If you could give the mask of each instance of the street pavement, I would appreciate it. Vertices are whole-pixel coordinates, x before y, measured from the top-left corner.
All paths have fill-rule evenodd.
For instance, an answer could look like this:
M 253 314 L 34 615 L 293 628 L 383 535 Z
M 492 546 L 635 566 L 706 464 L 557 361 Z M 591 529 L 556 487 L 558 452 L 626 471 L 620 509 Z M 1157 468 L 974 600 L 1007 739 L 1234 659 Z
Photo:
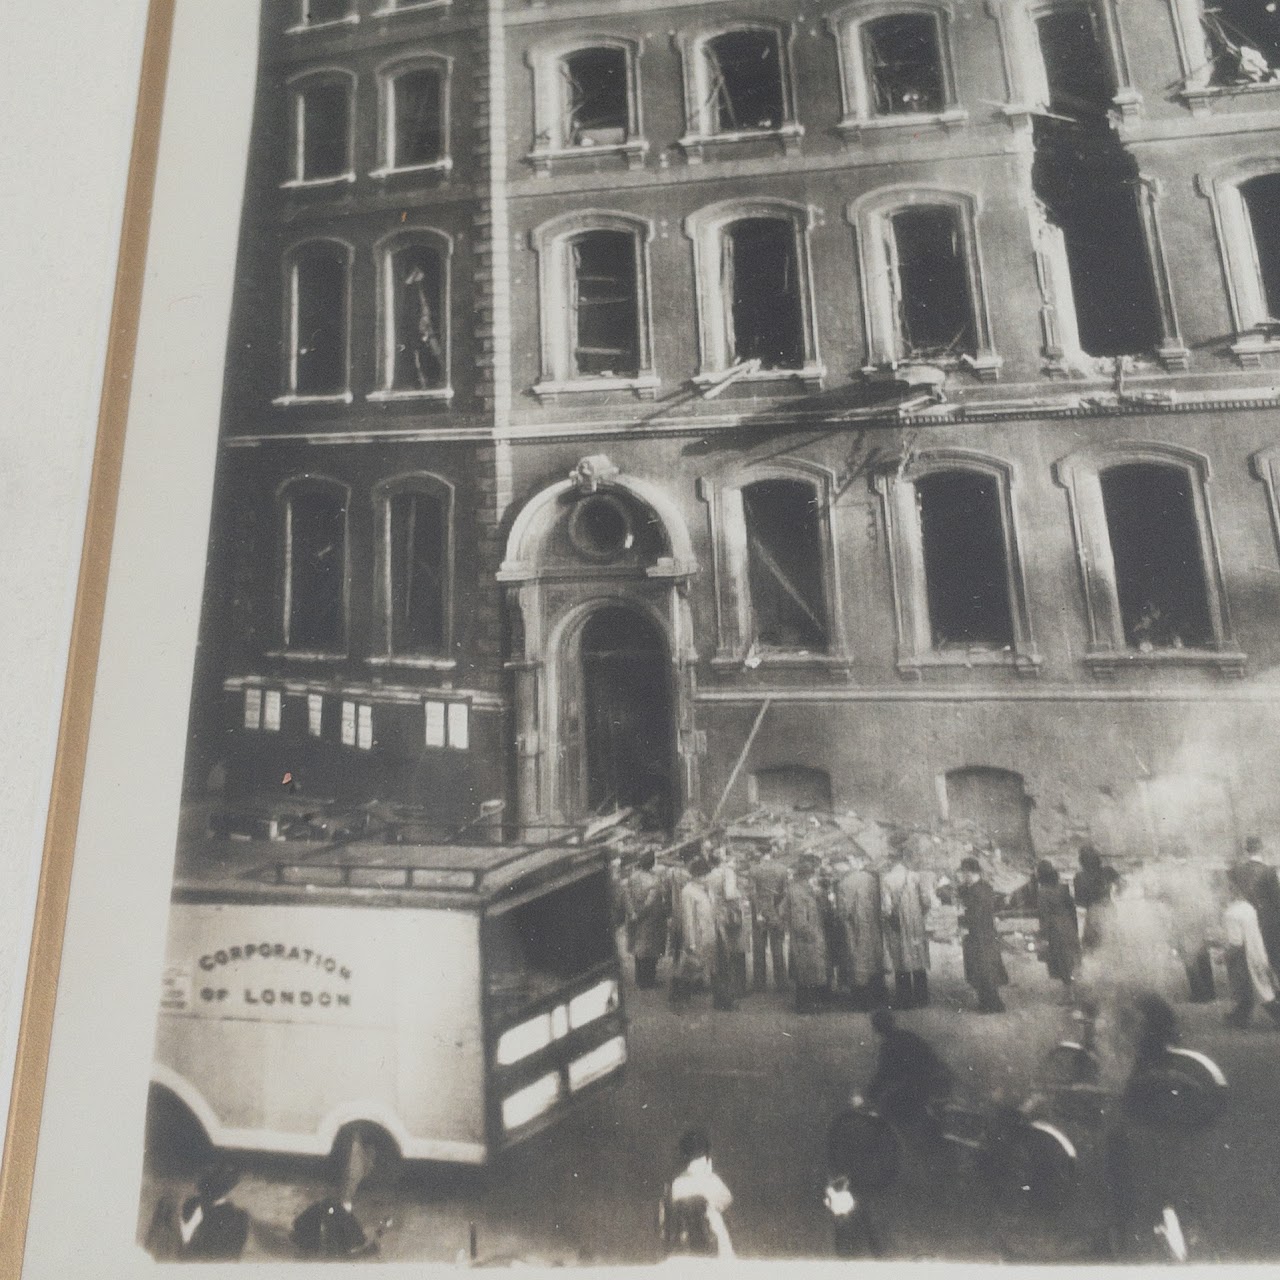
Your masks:
M 594 1097 L 570 1117 L 481 1172 L 409 1165 L 392 1185 L 364 1188 L 355 1205 L 366 1226 L 390 1218 L 380 1250 L 387 1260 L 449 1262 L 466 1250 L 473 1223 L 481 1262 L 607 1263 L 656 1261 L 656 1207 L 682 1130 L 697 1125 L 711 1136 L 715 1166 L 735 1196 L 726 1219 L 740 1257 L 778 1258 L 830 1257 L 830 1221 L 822 1205 L 824 1133 L 831 1117 L 871 1075 L 876 1048 L 866 1015 L 838 1009 L 800 1016 L 784 991 L 751 994 L 732 1012 L 714 1012 L 705 996 L 681 1014 L 669 1009 L 664 992 L 627 987 L 631 1059 L 624 1082 Z M 1280 1260 L 1280 1034 L 1262 1014 L 1251 1030 L 1226 1029 L 1222 1001 L 1210 1006 L 1177 1005 L 1185 1045 L 1205 1051 L 1222 1066 L 1232 1087 L 1228 1113 L 1211 1128 L 1194 1134 L 1138 1136 L 1141 1193 L 1154 1203 L 1177 1203 L 1197 1261 Z M 899 1184 L 870 1198 L 869 1207 L 890 1257 L 1023 1262 L 1083 1261 L 1097 1258 L 1105 1207 L 1098 1134 L 1085 1125 L 1062 1125 L 1080 1153 L 1080 1190 L 1071 1205 L 1049 1217 L 995 1202 L 965 1162 L 910 1149 Z M 1064 993 L 1031 958 L 1013 956 L 1006 1014 L 979 1016 L 959 975 L 958 947 L 936 947 L 931 1008 L 900 1014 L 900 1021 L 929 1040 L 960 1075 L 967 1098 L 1019 1101 L 1030 1093 L 1039 1060 L 1073 1026 Z M 291 1257 L 286 1233 L 295 1214 L 326 1190 L 320 1162 L 251 1155 L 234 1199 L 255 1215 L 250 1257 Z M 191 1172 L 150 1160 L 139 1215 L 144 1228 L 159 1193 L 183 1194 Z

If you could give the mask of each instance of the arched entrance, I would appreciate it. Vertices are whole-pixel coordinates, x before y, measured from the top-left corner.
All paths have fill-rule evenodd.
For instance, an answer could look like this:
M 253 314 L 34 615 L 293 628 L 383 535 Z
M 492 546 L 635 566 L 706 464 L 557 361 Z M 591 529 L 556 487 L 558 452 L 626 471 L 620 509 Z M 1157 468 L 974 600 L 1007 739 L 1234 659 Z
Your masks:
M 636 610 L 621 606 L 605 606 L 592 613 L 581 630 L 579 645 L 581 680 L 582 786 L 588 811 L 598 815 L 624 808 L 636 809 L 650 826 L 668 828 L 673 820 L 675 744 L 670 661 L 664 636 L 653 623 Z

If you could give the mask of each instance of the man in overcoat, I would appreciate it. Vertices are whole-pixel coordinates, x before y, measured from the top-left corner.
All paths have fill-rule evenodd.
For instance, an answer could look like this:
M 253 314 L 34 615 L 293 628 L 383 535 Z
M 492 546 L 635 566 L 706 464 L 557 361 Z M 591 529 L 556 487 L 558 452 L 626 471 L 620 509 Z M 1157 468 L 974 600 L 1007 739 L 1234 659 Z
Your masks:
M 753 986 L 756 991 L 764 991 L 767 983 L 766 948 L 771 965 L 775 989 L 785 988 L 787 978 L 785 946 L 784 903 L 789 877 L 787 867 L 767 850 L 751 868 L 746 878 L 752 909 L 752 950 Z
M 930 966 L 929 943 L 926 924 L 931 895 L 920 873 L 907 865 L 907 852 L 904 840 L 896 843 L 890 868 L 881 878 L 882 906 L 888 954 L 895 974 L 895 1008 L 906 1009 L 926 1006 L 928 1002 L 927 972 Z
M 795 876 L 788 886 L 785 902 L 785 911 L 790 941 L 792 976 L 796 986 L 796 1011 L 805 1013 L 818 1011 L 828 982 L 829 960 L 826 937 L 824 905 L 816 885 L 817 861 L 811 857 L 801 859 Z
M 1245 842 L 1246 861 L 1242 864 L 1247 899 L 1255 908 L 1268 959 L 1273 969 L 1280 972 L 1280 879 L 1275 868 L 1263 860 L 1263 845 L 1259 836 L 1248 836 Z
M 851 869 L 846 872 L 837 885 L 837 908 L 845 935 L 852 996 L 855 1007 L 864 1010 L 883 1005 L 886 1000 L 884 972 L 884 943 L 882 913 L 882 896 L 879 876 L 868 867 L 865 857 L 855 855 L 851 860 Z
M 1008 975 L 1001 955 L 995 919 L 995 892 L 983 875 L 981 864 L 975 856 L 962 859 L 959 870 L 961 916 L 960 924 L 964 932 L 962 947 L 965 980 L 977 991 L 979 1013 L 1003 1012 L 1005 1007 L 1000 997 L 999 987 L 1008 983 Z
M 628 946 L 634 958 L 636 985 L 642 989 L 654 989 L 658 984 L 656 974 L 658 960 L 666 950 L 669 901 L 665 885 L 655 872 L 655 854 L 646 850 L 640 857 L 625 886 L 626 929 Z

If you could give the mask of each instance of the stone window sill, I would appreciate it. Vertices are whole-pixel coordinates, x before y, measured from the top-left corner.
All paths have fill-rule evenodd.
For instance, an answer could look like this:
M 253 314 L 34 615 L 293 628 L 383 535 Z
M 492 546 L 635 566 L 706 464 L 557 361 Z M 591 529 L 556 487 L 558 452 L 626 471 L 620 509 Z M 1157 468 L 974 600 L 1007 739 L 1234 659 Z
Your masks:
M 379 403 L 396 402 L 447 402 L 453 399 L 454 390 L 450 387 L 426 389 L 383 389 L 367 393 L 366 401 Z
M 294 178 L 286 180 L 280 184 L 281 190 L 310 190 L 355 183 L 357 177 L 353 171 L 349 171 L 342 174 L 313 178 Z
M 397 667 L 437 671 L 455 671 L 458 664 L 455 659 L 425 656 L 401 655 L 376 655 L 365 658 L 366 663 L 371 666 L 384 668 Z
M 345 661 L 349 655 L 345 652 L 331 652 L 302 650 L 287 648 L 268 650 L 264 657 L 294 661 L 317 662 L 328 662 Z
M 405 165 L 387 165 L 371 170 L 369 176 L 379 181 L 400 176 L 410 176 L 437 173 L 448 174 L 453 166 L 452 157 L 445 156 L 434 161 Z
M 739 144 L 772 139 L 781 143 L 785 153 L 789 155 L 798 154 L 805 127 L 797 123 L 787 123 L 775 129 L 749 130 L 709 134 L 689 134 L 679 139 L 677 144 L 685 154 L 689 163 L 701 163 L 707 150 L 722 147 L 732 147 Z
M 1166 669 L 1183 667 L 1188 668 L 1213 669 L 1225 676 L 1240 677 L 1244 675 L 1247 659 L 1245 654 L 1236 651 L 1193 649 L 1163 649 L 1146 652 L 1134 650 L 1095 651 L 1086 655 L 1083 660 L 1087 668 L 1098 678 L 1112 678 L 1122 670 L 1138 668 Z
M 341 393 L 314 395 L 287 393 L 273 399 L 272 404 L 278 406 L 341 404 L 351 404 L 354 398 L 349 390 Z
M 879 116 L 849 116 L 841 120 L 836 127 L 843 136 L 856 140 L 864 133 L 873 134 L 883 131 L 895 132 L 901 130 L 913 131 L 942 129 L 947 132 L 968 123 L 969 117 L 967 110 L 960 108 L 951 108 L 939 113 L 907 113 Z
M 918 678 L 926 670 L 954 671 L 972 669 L 1008 669 L 1024 676 L 1039 676 L 1042 663 L 1041 658 L 1035 652 L 986 649 L 956 650 L 936 650 L 899 659 L 897 666 L 901 674 Z
M 656 374 L 645 372 L 633 377 L 594 377 L 558 380 L 545 380 L 532 387 L 533 394 L 542 402 L 554 403 L 566 396 L 623 392 L 633 392 L 639 399 L 654 400 L 660 383 Z
M 285 35 L 295 35 L 303 33 L 327 30 L 356 25 L 360 22 L 358 13 L 353 12 L 339 18 L 317 23 L 306 22 L 298 23 L 286 28 Z
M 819 390 L 826 375 L 825 366 L 813 362 L 799 369 L 758 369 L 736 375 L 733 379 L 734 383 L 758 383 L 799 381 L 808 389 Z M 705 371 L 694 376 L 690 381 L 704 393 L 721 385 L 729 375 L 729 369 Z
M 551 148 L 535 148 L 524 158 L 538 176 L 549 176 L 554 167 L 594 158 L 622 156 L 627 168 L 633 170 L 641 169 L 649 149 L 648 141 L 640 139 L 619 143 L 571 146 Z

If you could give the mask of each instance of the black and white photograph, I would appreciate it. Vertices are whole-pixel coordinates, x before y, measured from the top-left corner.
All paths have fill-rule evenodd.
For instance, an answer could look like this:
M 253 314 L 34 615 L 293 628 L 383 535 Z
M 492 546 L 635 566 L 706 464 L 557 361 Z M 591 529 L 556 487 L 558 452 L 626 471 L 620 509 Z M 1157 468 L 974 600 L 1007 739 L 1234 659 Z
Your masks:
M 152 1042 L 135 1186 L 137 1259 L 599 1266 L 700 1258 L 1063 1264 L 1280 1261 L 1280 204 L 1280 13 L 1261 0 L 249 0 L 258 24 L 241 171 L 202 174 L 239 212 L 220 339 L 209 514 L 181 769 L 165 797 L 172 875 L 164 944 L 154 939 Z

